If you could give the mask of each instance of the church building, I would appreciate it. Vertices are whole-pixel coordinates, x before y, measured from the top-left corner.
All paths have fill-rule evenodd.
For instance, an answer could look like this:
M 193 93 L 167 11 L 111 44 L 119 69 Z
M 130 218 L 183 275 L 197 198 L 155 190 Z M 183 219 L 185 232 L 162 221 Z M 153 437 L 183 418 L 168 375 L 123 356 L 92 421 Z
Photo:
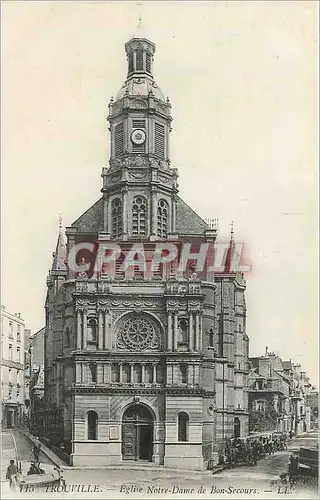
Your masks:
M 169 242 L 180 249 L 187 243 L 192 251 L 204 242 L 213 250 L 217 242 L 217 231 L 196 214 L 178 195 L 178 171 L 170 164 L 169 143 L 172 124 L 171 105 L 155 82 L 153 75 L 155 44 L 144 38 L 133 38 L 125 44 L 128 69 L 126 80 L 109 106 L 110 154 L 109 167 L 102 169 L 101 197 L 64 232 L 61 226 L 51 269 L 47 279 L 45 347 L 45 435 L 55 447 L 63 444 L 73 466 L 120 464 L 127 460 L 152 462 L 156 465 L 174 468 L 202 470 L 231 437 L 245 437 L 248 432 L 248 399 L 247 388 L 249 339 L 246 334 L 245 282 L 241 273 L 232 271 L 230 257 L 234 244 L 232 236 L 226 256 L 224 270 L 209 274 L 208 266 L 198 270 L 193 259 L 189 258 L 186 269 L 180 270 L 176 259 L 167 264 L 160 263 L 151 274 L 149 265 L 158 242 Z M 93 266 L 93 256 L 100 245 L 115 242 L 122 249 L 113 266 L 101 266 L 98 271 Z M 138 263 L 125 270 L 122 264 L 133 244 L 143 245 L 147 265 L 144 269 Z M 69 265 L 71 254 L 75 254 L 80 270 L 76 271 Z

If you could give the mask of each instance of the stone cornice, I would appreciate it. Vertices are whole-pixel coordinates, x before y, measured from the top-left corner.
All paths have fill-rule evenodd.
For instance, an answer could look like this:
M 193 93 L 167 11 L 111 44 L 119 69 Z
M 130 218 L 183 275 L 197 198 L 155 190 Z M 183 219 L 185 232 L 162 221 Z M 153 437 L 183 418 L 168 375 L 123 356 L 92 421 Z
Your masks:
M 200 388 L 174 387 L 146 387 L 142 388 L 134 387 L 112 387 L 109 385 L 79 385 L 77 386 L 73 386 L 69 389 L 76 394 L 89 394 L 96 393 L 94 394 L 102 393 L 111 395 L 116 394 L 139 395 L 152 395 L 156 394 L 171 395 L 181 395 L 196 396 L 215 397 L 215 391 L 206 391 Z

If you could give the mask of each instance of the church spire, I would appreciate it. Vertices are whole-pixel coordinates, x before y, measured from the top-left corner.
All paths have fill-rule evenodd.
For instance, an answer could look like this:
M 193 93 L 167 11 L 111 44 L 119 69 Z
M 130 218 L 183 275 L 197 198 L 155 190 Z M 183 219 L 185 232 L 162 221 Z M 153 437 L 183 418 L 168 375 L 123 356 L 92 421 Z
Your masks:
M 65 271 L 67 270 L 66 261 L 66 247 L 63 229 L 63 223 L 62 216 L 60 213 L 59 220 L 59 231 L 57 243 L 56 247 L 56 251 L 53 254 L 53 261 L 51 271 Z

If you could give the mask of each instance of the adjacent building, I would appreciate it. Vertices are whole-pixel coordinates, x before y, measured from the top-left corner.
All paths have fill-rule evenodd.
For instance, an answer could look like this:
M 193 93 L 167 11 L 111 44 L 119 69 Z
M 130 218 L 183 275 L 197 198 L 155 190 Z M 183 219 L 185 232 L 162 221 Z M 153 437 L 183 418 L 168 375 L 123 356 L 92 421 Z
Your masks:
M 249 340 L 246 331 L 245 282 L 241 274 L 233 272 L 230 265 L 234 244 L 232 234 L 223 270 L 212 275 L 208 265 L 199 271 L 191 258 L 183 272 L 178 265 L 178 257 L 166 265 L 162 264 L 150 273 L 149 263 L 158 242 L 172 242 L 180 255 L 184 244 L 189 243 L 191 252 L 196 252 L 200 243 L 217 244 L 217 231 L 208 226 L 178 194 L 178 171 L 170 163 L 169 144 L 172 122 L 170 101 L 163 94 L 153 78 L 154 44 L 145 38 L 133 38 L 124 45 L 128 62 L 127 77 L 115 99 L 111 99 L 109 107 L 110 151 L 109 166 L 102 169 L 102 196 L 66 230 L 67 242 L 61 226 L 50 273 L 47 279 L 46 320 L 44 340 L 45 433 L 53 445 L 62 445 L 70 452 L 72 465 L 99 465 L 118 464 L 125 460 L 145 460 L 170 467 L 203 469 L 228 438 L 247 435 L 249 418 L 247 385 Z M 93 272 L 94 252 L 108 242 L 116 242 L 122 250 L 116 261 Z M 143 245 L 147 263 L 145 269 L 137 264 L 126 270 L 120 265 L 134 243 Z M 78 248 L 77 261 L 81 270 L 76 272 L 66 264 L 68 257 Z
M 3 305 L 1 308 L 1 381 L 2 391 L 1 420 L 3 429 L 8 429 L 23 426 L 24 422 L 24 405 L 25 401 L 24 386 L 24 364 L 25 324 L 20 313 L 9 313 Z
M 29 390 L 30 398 L 29 427 L 30 431 L 35 435 L 40 437 L 44 435 L 44 342 L 45 328 L 43 328 L 30 337 L 29 342 L 29 366 L 30 371 L 29 373 L 30 383 Z
M 308 400 L 311 385 L 306 373 L 302 371 L 301 365 L 292 363 L 292 361 L 284 361 L 278 356 L 266 349 L 265 356 L 250 358 L 249 389 L 250 432 L 274 431 L 299 434 L 311 430 L 311 409 Z

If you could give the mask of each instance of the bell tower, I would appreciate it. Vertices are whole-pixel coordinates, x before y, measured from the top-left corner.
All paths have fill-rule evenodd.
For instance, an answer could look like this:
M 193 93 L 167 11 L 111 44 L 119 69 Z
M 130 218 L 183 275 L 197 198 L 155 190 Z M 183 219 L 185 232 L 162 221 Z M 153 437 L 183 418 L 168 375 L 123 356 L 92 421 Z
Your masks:
M 169 137 L 171 129 L 171 105 L 168 98 L 166 99 L 154 80 L 153 71 L 155 44 L 145 38 L 133 38 L 124 45 L 128 63 L 127 78 L 117 95 L 115 100 L 111 99 L 109 106 L 110 156 L 109 168 L 103 168 L 104 230 L 109 233 L 112 239 L 162 239 L 175 232 L 177 193 L 177 170 L 170 167 L 169 150 Z

